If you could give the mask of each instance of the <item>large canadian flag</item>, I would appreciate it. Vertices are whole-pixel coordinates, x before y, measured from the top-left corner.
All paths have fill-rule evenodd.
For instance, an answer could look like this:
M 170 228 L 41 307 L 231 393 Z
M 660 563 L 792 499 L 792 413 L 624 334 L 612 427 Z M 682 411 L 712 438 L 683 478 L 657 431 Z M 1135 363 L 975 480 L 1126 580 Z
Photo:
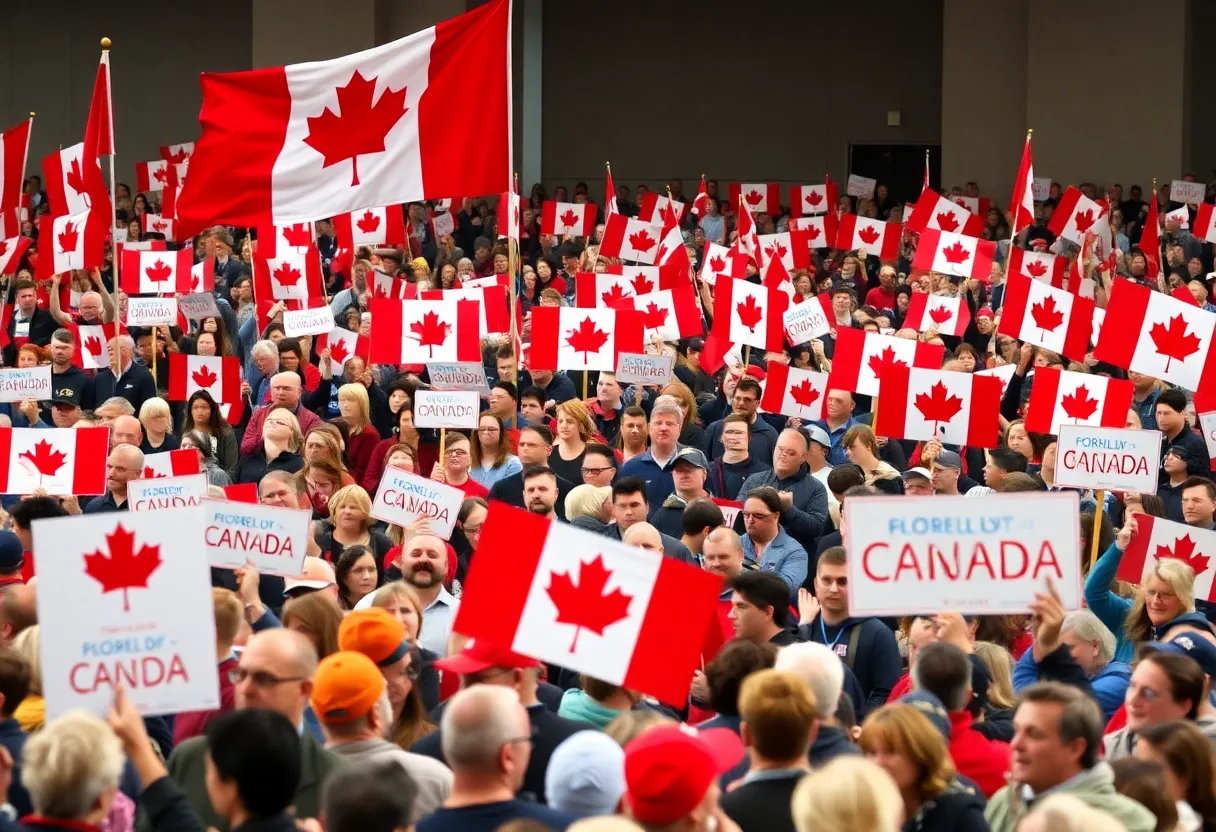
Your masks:
M 11 275 L 15 273 L 25 253 L 32 243 L 32 239 L 28 237 L 16 236 L 8 239 L 0 239 L 0 275 Z
M 404 246 L 406 241 L 404 221 L 401 204 L 365 208 L 357 211 L 340 214 L 333 218 L 333 225 L 337 242 L 341 245 L 352 249 L 362 246 Z
M 615 213 L 607 217 L 600 252 L 601 256 L 618 258 L 644 264 L 654 264 L 663 232 L 663 226 Z
M 1076 187 L 1071 186 L 1063 193 L 1047 227 L 1051 232 L 1072 242 L 1079 246 L 1083 244 L 1085 235 L 1089 233 L 1097 233 L 1105 210 L 1103 206 L 1087 197 Z
M 615 372 L 620 353 L 642 353 L 644 349 L 644 315 L 638 311 L 618 309 L 555 307 L 534 307 L 532 311 L 531 343 L 529 365 L 538 370 L 595 370 L 603 372 Z
M 477 286 L 443 290 L 427 290 L 420 293 L 419 297 L 424 300 L 438 300 L 449 299 L 478 301 L 480 305 L 479 324 L 479 334 L 483 337 L 491 333 L 506 333 L 510 331 L 510 321 L 507 289 L 499 284 L 487 286 Z
M 718 276 L 725 276 L 733 278 L 745 278 L 747 274 L 747 268 L 748 258 L 733 249 L 713 243 L 707 242 L 703 253 L 700 279 L 709 285 L 714 285 Z
M 12 495 L 29 495 L 39 488 L 54 496 L 84 495 L 99 495 L 106 491 L 106 459 L 108 452 L 109 427 L 87 427 L 71 429 L 0 428 L 0 493 Z
M 615 309 L 632 309 L 642 313 L 646 339 L 657 334 L 662 341 L 676 341 L 704 334 L 704 326 L 692 286 L 686 283 L 674 289 L 663 289 L 616 302 Z
M 1027 278 L 1046 282 L 1058 289 L 1063 289 L 1065 273 L 1068 263 L 1067 258 L 1045 252 L 1036 252 L 1014 247 L 1009 250 L 1008 273 L 1020 275 Z
M 195 277 L 192 272 L 193 264 L 192 251 L 188 248 L 173 252 L 140 251 L 128 249 L 123 251 L 120 284 L 123 291 L 129 294 L 153 294 L 170 295 L 194 292 Z
M 837 330 L 834 356 L 829 382 L 829 387 L 873 396 L 879 394 L 879 375 L 889 366 L 919 367 L 937 370 L 941 368 L 945 347 L 841 326 Z
M 371 334 L 371 362 L 379 364 L 424 364 L 430 362 L 465 361 L 480 361 L 480 301 L 461 300 L 453 296 L 438 300 L 399 300 L 372 298 L 369 302 L 373 323 Z
M 778 352 L 783 349 L 785 341 L 784 314 L 789 304 L 789 297 L 782 291 L 742 280 L 719 280 L 715 287 L 714 298 L 713 333 L 729 343 L 749 345 L 754 348 Z
M 318 354 L 324 350 L 329 348 L 331 361 L 339 368 L 344 370 L 347 360 L 353 356 L 358 356 L 368 363 L 370 358 L 371 340 L 368 338 L 343 328 L 336 328 L 329 333 L 320 335 L 316 338 L 315 350 Z
M 996 243 L 969 236 L 927 228 L 921 232 L 913 262 L 913 269 L 923 269 L 967 278 L 986 279 L 990 276 L 992 263 L 995 256 Z
M 776 213 L 780 206 L 780 188 L 778 184 L 772 183 L 751 184 L 747 183 L 733 183 L 728 188 L 729 203 L 732 209 L 737 211 L 741 199 L 752 213 Z
M 6 212 L 19 206 L 21 201 L 32 121 L 32 117 L 0 134 L 0 211 Z
M 714 618 L 722 586 L 721 577 L 657 553 L 629 546 L 501 503 L 493 503 L 485 522 L 475 564 L 471 567 L 453 628 L 460 633 L 633 690 L 681 708 L 686 701 L 694 670 L 699 667 L 702 644 Z
M 175 477 L 201 473 L 198 451 L 192 449 L 146 454 L 144 458 L 144 467 L 141 478 L 146 479 Z
M 1207 392 L 1216 389 L 1216 350 L 1213 345 L 1216 315 L 1171 296 L 1156 292 L 1129 280 L 1116 280 L 1106 310 L 1106 317 L 1093 356 L 1121 368 L 1145 374 L 1195 392 Z
M 206 391 L 218 403 L 231 405 L 240 401 L 241 369 L 241 358 L 231 357 L 188 355 L 180 353 L 171 353 L 168 395 L 169 401 L 185 401 L 198 390 Z
M 594 233 L 596 214 L 595 204 L 589 203 L 567 203 L 548 200 L 542 204 L 541 233 L 558 236 L 568 235 L 588 237 Z
M 1134 514 L 1137 524 L 1137 529 L 1120 561 L 1116 578 L 1141 586 L 1159 560 L 1170 558 L 1181 560 L 1191 566 L 1195 573 L 1194 598 L 1211 601 L 1216 593 L 1214 560 L 1216 556 L 1216 532 L 1150 515 Z
M 178 205 L 184 238 L 216 223 L 243 227 L 309 221 L 370 206 L 448 197 L 454 194 L 492 194 L 509 189 L 511 176 L 510 0 L 493 0 L 472 11 L 393 42 L 332 60 L 232 73 L 202 75 L 201 135 L 189 164 L 192 171 Z M 451 107 L 454 100 L 477 115 L 477 129 L 452 131 Z
M 943 197 L 931 189 L 926 188 L 919 197 L 911 214 L 905 221 L 907 228 L 912 231 L 921 232 L 927 229 L 933 229 L 976 237 L 983 231 L 984 219 L 968 211 L 966 207 Z
M 87 210 L 79 214 L 57 216 L 52 219 L 44 217 L 41 224 L 39 254 L 36 265 L 36 276 L 41 279 L 72 270 L 80 270 L 103 266 L 104 246 L 110 223 L 104 212 Z
M 899 254 L 899 245 L 902 233 L 902 225 L 858 216 L 853 214 L 840 215 L 835 247 L 849 251 L 864 248 L 868 254 L 878 257 L 882 260 L 895 260 Z
M 760 404 L 763 411 L 801 418 L 804 422 L 825 419 L 829 376 L 825 373 L 802 369 L 773 361 L 769 367 Z
M 1047 283 L 1011 272 L 1007 278 L 1001 316 L 998 329 L 999 333 L 1061 354 L 1074 361 L 1084 361 L 1088 351 L 1096 307 L 1093 301 L 1052 286 Z
M 795 185 L 790 187 L 790 211 L 792 217 L 808 217 L 825 214 L 835 211 L 837 200 L 837 186 L 830 179 L 826 179 L 824 184 L 806 185 Z
M 986 448 L 997 447 L 1000 437 L 1000 411 L 1002 384 L 998 377 L 896 365 L 883 370 L 880 385 L 880 401 L 874 429 L 877 434 L 895 439 L 908 439 L 922 441 L 936 440 L 944 444 Z
M 253 257 L 254 273 L 254 291 L 259 301 L 270 300 L 298 301 L 308 304 L 310 300 L 322 301 L 322 273 L 319 252 L 314 248 L 310 248 L 305 255 L 290 254 L 273 259 L 257 254 Z
M 971 321 L 970 309 L 963 298 L 938 295 L 930 295 L 919 292 L 913 292 L 903 326 L 922 332 L 935 328 L 940 334 L 962 337 Z
M 1211 243 L 1216 243 L 1216 206 L 1210 203 L 1203 203 L 1198 208 L 1193 232 L 1194 236 Z
M 796 218 L 791 218 L 788 225 L 793 239 L 801 244 L 808 250 L 808 257 L 810 249 L 820 249 L 830 247 L 835 243 L 838 232 L 838 221 L 835 213 L 815 216 Z
M 1099 427 L 1121 428 L 1125 426 L 1134 391 L 1131 381 L 1063 370 L 1052 367 L 1036 368 L 1026 411 L 1025 422 L 1027 431 L 1036 433 L 1057 434 L 1062 423 Z

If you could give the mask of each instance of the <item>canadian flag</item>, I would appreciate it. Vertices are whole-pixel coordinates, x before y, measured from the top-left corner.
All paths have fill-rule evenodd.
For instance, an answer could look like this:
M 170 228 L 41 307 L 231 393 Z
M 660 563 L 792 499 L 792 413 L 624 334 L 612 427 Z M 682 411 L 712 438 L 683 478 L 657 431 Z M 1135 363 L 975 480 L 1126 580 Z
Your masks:
M 159 147 L 161 158 L 172 163 L 177 164 L 187 163 L 193 154 L 195 146 L 194 142 L 165 145 Z
M 968 211 L 964 206 L 943 197 L 931 189 L 925 189 L 920 196 L 911 214 L 906 220 L 906 225 L 909 230 L 919 232 L 930 229 L 959 233 L 978 238 L 984 227 L 984 219 Z
M 1210 203 L 1202 203 L 1198 208 L 1193 232 L 1194 236 L 1211 243 L 1216 243 L 1216 206 Z
M 911 296 L 910 303 L 903 326 L 915 329 L 922 333 L 935 328 L 940 334 L 962 337 L 971 320 L 970 309 L 963 298 L 938 295 L 930 295 L 914 291 Z
M 215 257 L 209 257 L 190 267 L 191 280 L 189 288 L 184 291 L 193 293 L 202 292 L 210 292 L 214 290 Z
M 616 308 L 619 303 L 641 295 L 647 295 L 661 289 L 674 289 L 681 283 L 672 271 L 657 267 L 628 267 L 621 273 L 578 273 L 575 277 L 575 305 L 581 308 Z
M 1072 242 L 1079 246 L 1083 244 L 1085 233 L 1098 232 L 1104 209 L 1099 203 L 1089 199 L 1074 186 L 1070 186 L 1063 194 L 1051 217 L 1048 228 L 1051 232 Z
M 757 228 L 752 212 L 746 203 L 739 203 L 738 206 L 735 250 L 747 255 L 758 264 L 760 260 L 759 242 Z
M 827 214 L 834 211 L 838 198 L 836 184 L 827 178 L 823 184 L 805 185 L 796 185 L 790 187 L 790 212 L 792 217 L 808 217 Z
M 0 493 L 12 495 L 28 495 L 39 489 L 52 496 L 99 495 L 106 491 L 106 458 L 108 454 L 109 427 L 86 427 L 71 429 L 0 428 Z
M 145 213 L 140 217 L 143 233 L 154 233 L 163 235 L 164 239 L 169 242 L 173 242 L 177 240 L 176 231 L 177 222 L 162 215 Z
M 223 487 L 225 497 L 228 501 L 255 504 L 259 503 L 258 486 L 256 483 L 240 483 Z
M 913 262 L 913 269 L 923 269 L 967 278 L 986 279 L 990 276 L 997 243 L 969 236 L 933 229 L 926 229 L 921 232 Z
M 129 250 L 123 251 L 120 284 L 123 291 L 130 295 L 149 294 L 170 295 L 194 292 L 193 258 L 191 249 L 183 249 L 176 252 L 160 252 Z
M 971 197 L 962 195 L 953 197 L 954 202 L 964 208 L 972 215 L 978 217 L 982 223 L 991 206 L 991 200 L 987 197 Z
M 406 241 L 405 227 L 401 205 L 371 207 L 335 216 L 332 221 L 336 239 L 339 244 L 353 249 L 362 246 L 404 246 Z
M 615 214 L 619 213 L 616 194 L 616 190 L 612 176 L 610 166 L 606 163 L 605 195 L 604 204 L 604 212 L 605 218 Z
M 630 546 L 500 503 L 493 503 L 483 526 L 478 558 L 469 571 L 453 629 L 474 639 L 494 643 L 522 654 L 565 667 L 679 707 L 686 702 L 694 670 L 699 667 L 702 645 L 715 618 L 722 578 L 664 555 Z
M 654 264 L 657 255 L 659 243 L 663 233 L 662 226 L 638 219 L 634 219 L 617 213 L 608 216 L 599 253 L 605 257 L 613 257 L 645 264 Z
M 148 454 L 144 458 L 144 468 L 140 479 L 164 478 L 197 474 L 201 472 L 199 454 L 195 449 L 187 449 Z
M 880 386 L 881 407 L 877 411 L 874 429 L 877 434 L 891 438 L 924 441 L 936 440 L 944 444 L 993 449 L 999 444 L 1002 385 L 999 378 L 968 373 L 906 366 L 898 364 L 883 370 Z
M 1151 279 L 1155 279 L 1160 272 L 1161 251 L 1160 240 L 1160 223 L 1158 201 L 1155 197 L 1150 200 L 1147 215 L 1143 224 L 1139 246 L 1147 260 L 1147 276 Z M 1082 252 L 1078 259 L 1084 259 L 1087 247 L 1083 246 Z
M 828 388 L 828 374 L 802 369 L 777 362 L 770 362 L 759 407 L 764 411 L 799 418 L 805 422 L 826 419 L 826 404 Z
M 981 376 L 997 378 L 1001 384 L 1001 395 L 1003 396 L 1017 368 L 1017 364 L 1005 364 L 990 369 L 978 370 L 973 374 Z
M 594 204 L 590 203 L 575 204 L 546 200 L 542 206 L 541 229 L 542 234 L 558 236 L 568 235 L 590 237 L 594 231 L 596 212 Z
M 505 206 L 505 210 L 500 207 L 500 217 L 504 218 L 500 225 L 501 229 L 506 231 L 505 235 L 499 234 L 500 237 L 505 236 L 518 242 L 520 238 L 521 213 L 520 206 L 520 195 L 512 191 L 507 191 L 500 195 L 499 206 Z
M 768 263 L 763 275 L 762 285 L 770 289 L 781 291 L 792 303 L 796 294 L 792 284 L 792 280 L 781 259 L 773 258 Z
M 1013 233 L 1016 234 L 1034 222 L 1034 209 L 1033 186 L 1034 177 L 1030 134 L 1028 133 L 1013 190 L 1007 214 Z
M 809 250 L 827 248 L 833 246 L 837 238 L 838 232 L 838 221 L 835 214 L 827 214 L 818 216 L 797 218 L 789 220 L 789 228 L 793 239 L 803 240 L 809 256 Z
M 700 279 L 708 285 L 713 286 L 718 276 L 741 279 L 747 277 L 747 268 L 748 258 L 733 249 L 713 243 L 707 242 L 703 253 Z
M 944 346 L 843 327 L 837 329 L 835 349 L 829 382 L 831 388 L 874 396 L 879 394 L 879 376 L 886 368 L 894 366 L 929 368 L 936 370 L 941 367 L 944 355 Z
M 705 215 L 709 198 L 707 190 L 707 182 L 704 173 L 700 180 L 698 192 L 692 203 L 691 209 L 694 214 L 700 217 Z
M 314 245 L 316 237 L 315 224 L 311 222 L 299 222 L 290 225 L 280 226 L 266 226 L 257 229 L 254 252 L 260 256 L 273 259 L 293 255 L 303 255 Z
M 686 204 L 658 194 L 654 191 L 649 191 L 643 195 L 639 208 L 638 219 L 644 222 L 660 225 L 663 230 L 679 224 L 684 215 Z
M 554 307 L 534 307 L 532 311 L 531 342 L 529 365 L 538 370 L 596 370 L 604 372 L 615 372 L 620 353 L 643 353 L 645 341 L 643 312 L 617 309 Z
M 17 236 L 6 239 L 0 240 L 0 275 L 11 275 L 15 273 L 26 251 L 32 243 L 32 238 Z
M 1216 412 L 1209 411 L 1197 413 L 1200 430 L 1204 437 L 1210 460 L 1211 470 L 1216 471 Z M 1197 409 L 1200 405 L 1196 403 Z
M 480 303 L 479 326 L 479 333 L 482 338 L 491 333 L 506 333 L 510 331 L 510 322 L 507 289 L 501 285 L 496 284 L 488 286 L 443 290 L 425 290 L 418 296 L 424 300 L 436 300 L 451 299 L 476 301 Z
M 108 232 L 109 218 L 102 212 L 87 211 L 74 215 L 62 215 L 52 218 L 44 217 L 41 224 L 40 242 L 36 267 L 36 275 L 40 280 L 73 270 L 82 270 L 103 266 L 105 240 Z
M 1162 222 L 1177 222 L 1182 230 L 1190 228 L 1189 213 L 1187 206 L 1183 205 L 1176 209 L 1166 213 L 1163 218 Z
M 772 351 L 782 351 L 785 341 L 783 316 L 789 304 L 789 298 L 783 291 L 741 280 L 723 280 L 716 283 L 714 297 L 713 333 L 729 343 L 749 345 L 754 348 Z
M 1009 250 L 1008 273 L 1045 282 L 1058 289 L 1063 289 L 1067 258 L 1044 252 L 1036 252 L 1014 247 Z
M 358 208 L 448 197 L 454 194 L 490 194 L 509 189 L 511 180 L 510 1 L 492 0 L 470 12 L 390 43 L 332 60 L 225 74 L 202 74 L 203 101 L 199 119 L 203 131 L 190 162 L 193 171 L 178 205 L 185 237 L 215 223 L 243 227 L 284 224 L 353 211 Z M 458 100 L 479 118 L 477 130 L 452 131 L 451 103 Z
M 21 205 L 23 185 L 28 154 L 29 138 L 32 125 L 32 116 L 25 121 L 7 130 L 0 134 L 0 211 L 7 213 Z
M 352 331 L 342 328 L 336 328 L 329 333 L 318 336 L 314 349 L 318 354 L 326 349 L 330 350 L 330 360 L 339 368 L 344 369 L 347 360 L 351 357 L 356 355 L 363 359 L 365 363 L 370 363 L 371 340 Z
M 763 269 L 772 260 L 780 261 L 788 273 L 796 269 L 809 267 L 810 258 L 810 247 L 803 241 L 805 237 L 797 232 L 788 231 L 774 234 L 758 235 L 760 258 L 759 268 Z
M 999 333 L 1061 354 L 1074 361 L 1084 361 L 1088 350 L 1095 311 L 1095 302 L 1038 280 L 1034 280 L 1012 272 L 1007 278 L 1001 316 L 998 328 Z
M 897 260 L 902 232 L 902 225 L 858 216 L 853 214 L 844 214 L 839 217 L 839 223 L 835 247 L 849 251 L 864 248 L 868 254 L 878 257 L 882 260 Z
M 85 167 L 86 163 L 83 143 L 79 143 L 48 154 L 43 160 L 43 167 L 47 196 L 51 211 L 55 215 L 69 214 L 73 215 L 83 213 L 92 206 L 92 197 L 89 192 Z M 99 179 L 102 173 L 95 159 L 91 163 L 96 169 L 96 175 Z
M 412 297 L 415 296 L 406 291 L 414 289 L 414 285 L 404 280 L 398 279 L 377 269 L 372 271 L 371 296 L 375 298 L 405 300 L 408 293 Z
M 65 327 L 75 334 L 75 349 L 73 357 L 73 364 L 85 370 L 105 369 L 110 367 L 109 343 L 116 333 L 115 324 L 91 325 L 84 324 L 80 325 L 70 324 Z
M 136 162 L 137 188 L 139 192 L 155 192 L 162 191 L 170 181 L 170 177 L 175 177 L 175 172 L 172 165 L 164 159 L 144 162 Z
M 1213 581 L 1216 571 L 1212 563 L 1216 555 L 1216 532 L 1150 515 L 1136 513 L 1137 529 L 1119 563 L 1116 579 L 1143 585 L 1158 560 L 1169 558 L 1181 560 L 1195 570 L 1194 598 L 1211 601 L 1215 595 Z
M 704 335 L 704 326 L 691 284 L 685 283 L 677 288 L 664 289 L 616 302 L 615 309 L 632 309 L 642 313 L 646 339 L 656 334 L 664 341 L 674 342 L 682 339 Z
M 733 209 L 738 207 L 741 199 L 752 213 L 776 213 L 780 207 L 780 186 L 774 183 L 762 184 L 733 183 L 728 187 L 729 201 Z
M 1027 430 L 1034 433 L 1057 434 L 1061 424 L 1066 423 L 1091 426 L 1121 428 L 1125 426 L 1134 391 L 1131 381 L 1063 370 L 1052 367 L 1036 368 L 1025 417 Z
M 1106 310 L 1105 322 L 1094 354 L 1095 358 L 1125 369 L 1151 376 L 1192 391 L 1205 393 L 1216 389 L 1216 349 L 1212 349 L 1216 315 L 1167 295 L 1153 291 L 1130 280 L 1116 280 Z
M 665 265 L 679 267 L 685 274 L 690 275 L 692 263 L 684 242 L 683 233 L 679 227 L 672 225 L 666 232 L 659 245 L 656 255 L 656 262 L 661 265 Z
M 254 274 L 254 291 L 258 300 L 292 300 L 306 302 L 313 300 L 321 301 L 321 289 L 322 273 L 319 252 L 311 247 L 304 256 L 291 254 L 277 258 L 268 258 L 258 254 L 253 256 Z
M 241 360 L 237 357 L 204 356 L 169 353 L 170 366 L 168 394 L 169 401 L 185 401 L 198 390 L 206 391 L 217 403 L 234 404 L 240 400 Z
M 371 362 L 378 364 L 424 364 L 430 362 L 461 361 L 480 361 L 480 302 L 445 296 L 443 300 L 398 300 L 373 298 L 368 302 L 374 324 L 371 331 Z

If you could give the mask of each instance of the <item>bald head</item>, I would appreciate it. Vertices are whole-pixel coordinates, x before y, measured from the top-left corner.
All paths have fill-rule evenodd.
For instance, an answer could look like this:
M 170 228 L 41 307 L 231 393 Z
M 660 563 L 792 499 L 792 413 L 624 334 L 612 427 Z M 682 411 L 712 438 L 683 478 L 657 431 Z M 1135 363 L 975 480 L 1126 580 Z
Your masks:
M 624 544 L 663 554 L 663 543 L 661 535 L 655 527 L 647 522 L 638 522 L 628 528 L 621 537 Z
M 33 585 L 14 584 L 0 595 L 0 639 L 8 643 L 23 630 L 37 623 L 36 604 L 36 592 Z
M 276 628 L 254 634 L 248 641 L 239 659 L 239 670 L 234 690 L 237 708 L 266 708 L 278 712 L 298 726 L 302 724 L 303 716 L 312 688 L 312 681 L 318 662 L 316 650 L 309 638 L 302 633 L 284 628 Z M 258 684 L 257 680 L 272 677 L 283 681 L 275 684 Z
M 139 447 L 143 439 L 142 426 L 138 419 L 131 415 L 119 415 L 114 421 L 111 429 L 110 440 L 111 449 L 124 444 Z
M 456 772 L 466 771 L 492 775 L 499 773 L 501 764 L 500 752 L 512 739 L 530 735 L 530 726 L 528 716 L 514 688 L 499 685 L 477 684 L 459 691 L 449 701 L 444 710 L 441 722 L 441 741 L 444 758 Z
M 294 411 L 299 403 L 301 392 L 301 377 L 295 372 L 281 372 L 272 376 L 270 384 L 270 401 L 275 405 Z

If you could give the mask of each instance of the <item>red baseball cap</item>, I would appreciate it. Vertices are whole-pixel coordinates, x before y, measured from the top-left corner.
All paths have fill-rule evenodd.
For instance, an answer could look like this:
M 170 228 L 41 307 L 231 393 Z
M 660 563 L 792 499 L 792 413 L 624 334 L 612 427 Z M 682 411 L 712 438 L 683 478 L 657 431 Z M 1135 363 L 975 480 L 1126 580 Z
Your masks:
M 739 737 L 726 728 L 700 731 L 686 725 L 662 725 L 646 730 L 625 747 L 625 765 L 626 796 L 633 818 L 644 824 L 668 825 L 688 815 L 702 800 L 717 777 L 733 768 L 744 756 L 745 750 Z
M 434 662 L 434 666 L 442 671 L 465 675 L 474 674 L 491 667 L 528 669 L 538 667 L 539 661 L 502 647 L 491 644 L 478 639 L 470 639 L 460 653 Z

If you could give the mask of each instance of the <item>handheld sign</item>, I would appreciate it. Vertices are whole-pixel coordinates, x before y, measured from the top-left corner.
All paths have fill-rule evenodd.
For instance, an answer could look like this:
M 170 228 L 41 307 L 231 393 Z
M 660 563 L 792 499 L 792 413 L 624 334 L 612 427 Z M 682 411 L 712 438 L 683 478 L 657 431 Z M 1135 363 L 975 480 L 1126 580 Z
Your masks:
M 478 426 L 480 408 L 478 393 L 471 391 L 441 391 L 418 389 L 415 394 L 414 411 L 415 426 L 421 428 L 443 428 L 474 429 Z
M 1211 470 L 1216 471 L 1216 412 L 1202 413 L 1198 416 L 1202 432 L 1204 436 L 1211 464 Z
M 434 362 L 426 365 L 432 385 L 437 389 L 474 391 L 483 396 L 489 396 L 490 391 L 484 365 L 480 362 Z
M 863 198 L 872 198 L 877 183 L 876 179 L 850 174 L 847 184 L 847 194 L 851 196 Z
M 620 353 L 615 373 L 616 380 L 621 384 L 643 384 L 666 385 L 671 379 L 674 357 L 670 355 L 653 355 L 637 353 Z
M 1106 428 L 1064 423 L 1059 429 L 1054 482 L 1059 486 L 1143 493 L 1156 493 L 1161 455 L 1161 432 L 1153 430 Z
M 1048 177 L 1035 177 L 1032 181 L 1032 197 L 1034 201 L 1042 202 L 1050 198 L 1050 188 L 1052 180 Z
M 126 325 L 130 327 L 141 327 L 177 323 L 177 300 L 173 297 L 128 297 L 127 302 L 127 310 Z
M 27 400 L 40 400 L 49 399 L 52 393 L 51 366 L 47 364 L 39 367 L 6 369 L 0 370 L 0 402 L 15 402 Z
M 426 519 L 432 532 L 445 540 L 450 539 L 465 494 L 459 489 L 390 466 L 385 470 L 372 505 L 371 516 L 384 522 L 405 527 L 421 519 Z
M 850 617 L 924 615 L 950 610 L 966 614 L 1016 614 L 1029 612 L 1035 593 L 1045 591 L 1047 577 L 1052 579 L 1067 611 L 1081 608 L 1082 588 L 1078 493 L 1061 493 L 995 495 L 973 500 L 962 496 L 905 497 L 855 497 L 843 503 L 845 546 L 848 552 L 849 612 Z
M 206 544 L 211 566 L 235 569 L 250 561 L 260 573 L 284 576 L 296 576 L 301 573 L 308 543 L 311 515 L 310 511 L 255 504 L 206 499 L 202 501 Z
M 179 310 L 188 320 L 199 321 L 205 318 L 216 317 L 220 315 L 214 296 L 211 292 L 201 292 L 177 296 Z
M 283 313 L 283 322 L 285 334 L 290 337 L 312 335 L 327 334 L 333 330 L 335 326 L 333 315 L 329 305 L 324 305 L 319 307 L 299 310 L 288 310 Z
M 714 497 L 711 497 L 712 502 L 720 508 L 727 528 L 733 528 L 737 517 L 743 507 L 743 503 L 738 501 Z
M 1206 188 L 1204 183 L 1173 180 L 1170 187 L 1170 201 L 1192 204 L 1199 204 L 1204 201 Z
M 208 494 L 208 481 L 205 473 L 174 477 L 157 477 L 133 480 L 128 483 L 128 503 L 131 511 L 145 511 L 199 505 Z
M 115 685 L 121 683 L 144 716 L 216 708 L 219 704 L 213 609 L 208 565 L 203 538 L 203 515 L 199 506 L 154 511 L 95 514 L 33 521 L 32 532 L 41 570 L 54 579 L 41 581 L 36 596 L 41 631 L 42 684 L 49 719 L 77 707 L 103 716 L 112 703 Z
M 805 344 L 830 332 L 834 321 L 829 321 L 822 304 L 815 299 L 808 302 L 799 303 L 789 307 L 783 315 L 783 324 L 786 335 L 791 344 Z

